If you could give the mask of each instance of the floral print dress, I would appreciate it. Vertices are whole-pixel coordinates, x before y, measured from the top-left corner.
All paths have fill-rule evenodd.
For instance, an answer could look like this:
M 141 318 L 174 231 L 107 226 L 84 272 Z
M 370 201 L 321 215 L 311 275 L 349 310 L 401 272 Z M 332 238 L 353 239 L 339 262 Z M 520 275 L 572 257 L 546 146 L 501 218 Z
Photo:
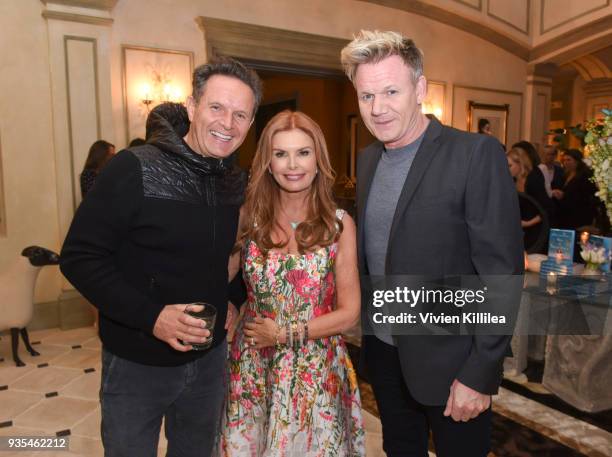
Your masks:
M 240 324 L 230 348 L 228 389 L 219 448 L 220 455 L 246 457 L 272 456 L 283 457 L 364 456 L 365 448 L 360 399 L 355 372 L 341 336 L 333 336 L 309 341 L 296 351 L 285 346 L 256 349 L 249 346 Z M 248 295 L 243 322 L 258 316 L 271 318 L 284 328 L 287 322 L 304 322 L 333 310 L 335 303 L 334 263 L 337 253 L 337 243 L 302 255 L 272 252 L 265 257 L 254 242 L 247 242 L 243 254 L 243 269 Z M 338 210 L 339 220 L 344 213 Z

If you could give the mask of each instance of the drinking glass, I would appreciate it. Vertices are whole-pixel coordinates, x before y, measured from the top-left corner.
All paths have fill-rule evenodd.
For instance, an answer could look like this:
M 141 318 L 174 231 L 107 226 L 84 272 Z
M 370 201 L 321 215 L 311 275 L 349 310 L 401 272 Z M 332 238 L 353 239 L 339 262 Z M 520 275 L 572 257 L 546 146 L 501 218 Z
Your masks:
M 185 313 L 195 318 L 202 320 L 206 322 L 206 327 L 210 332 L 209 338 L 203 343 L 188 343 L 192 346 L 193 350 L 200 351 L 210 348 L 213 342 L 213 332 L 215 325 L 217 314 L 217 309 L 211 304 L 204 302 L 195 302 L 188 305 L 185 310 Z M 191 309 L 194 306 L 201 306 L 203 307 L 201 311 L 195 311 Z

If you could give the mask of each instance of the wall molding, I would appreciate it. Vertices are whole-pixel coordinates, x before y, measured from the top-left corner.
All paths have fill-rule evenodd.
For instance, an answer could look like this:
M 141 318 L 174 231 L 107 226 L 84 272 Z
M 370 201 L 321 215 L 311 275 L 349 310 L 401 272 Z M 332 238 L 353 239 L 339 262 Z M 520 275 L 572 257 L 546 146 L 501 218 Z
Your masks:
M 547 33 L 572 21 L 582 17 L 596 11 L 609 6 L 610 4 L 610 0 L 606 0 L 606 3 L 597 7 L 595 7 L 582 13 L 577 16 L 572 17 L 553 26 L 545 30 L 544 27 L 544 16 L 545 6 L 546 0 L 541 0 L 540 9 L 540 35 Z
M 69 41 L 75 41 L 88 42 L 92 44 L 92 51 L 94 82 L 97 138 L 101 138 L 99 87 L 97 47 L 97 39 L 88 37 L 65 35 L 63 41 L 66 88 L 67 118 L 71 176 L 73 207 L 75 211 L 77 207 L 77 197 L 80 187 L 80 183 L 76 182 L 75 178 L 77 170 L 75 169 L 74 156 L 73 131 L 72 124 L 71 93 L 68 44 Z
M 33 304 L 33 313 L 31 321 L 27 326 L 28 331 L 47 329 L 60 327 L 60 322 L 58 300 L 36 303 Z
M 547 76 L 533 75 L 528 75 L 526 79 L 526 85 L 539 86 L 552 87 L 552 83 L 553 79 L 552 78 Z
M 488 16 L 513 28 L 514 29 L 528 36 L 529 36 L 529 32 L 531 28 L 531 16 L 530 18 L 531 10 L 531 0 L 526 0 L 526 21 L 525 28 L 523 29 L 501 17 L 494 14 L 490 12 L 491 3 L 489 0 L 487 3 L 487 10 L 486 12 Z
M 339 57 L 341 49 L 347 44 L 349 40 L 305 33 L 220 19 L 204 17 L 197 17 L 196 21 L 204 35 L 209 60 L 216 55 L 226 55 L 241 59 L 247 59 L 264 62 L 280 62 L 284 64 L 328 69 L 342 71 Z
M 476 6 L 464 0 L 453 0 L 456 2 L 471 8 L 480 11 L 482 11 L 482 0 L 478 0 L 478 6 Z
M 548 87 L 552 87 L 552 82 L 548 82 L 533 80 L 535 81 L 527 81 L 526 83 L 527 85 L 536 86 Z
M 110 11 L 114 8 L 118 0 L 40 0 L 46 5 L 51 4 L 88 8 Z
M 528 60 L 529 56 L 529 46 L 507 36 L 480 22 L 470 19 L 436 6 L 428 4 L 418 0 L 405 1 L 403 0 L 360 0 L 365 2 L 400 10 L 419 15 L 451 26 L 476 36 L 485 40 L 524 60 Z
M 528 62 L 533 62 L 540 58 L 580 41 L 601 33 L 612 31 L 612 14 L 576 28 L 534 47 L 524 44 L 497 31 L 493 28 L 476 21 L 419 0 L 412 0 L 408 2 L 403 0 L 359 0 L 361 1 L 381 6 L 404 11 L 422 16 L 443 23 L 481 38 Z M 593 48 L 598 49 L 608 46 L 612 36 L 611 32 L 593 42 Z M 583 46 L 577 51 L 572 53 L 572 50 L 565 52 L 572 57 L 560 63 L 579 57 L 578 53 L 587 53 L 592 51 Z M 528 30 L 537 27 L 531 24 L 530 15 L 528 13 Z M 612 0 L 607 0 L 606 5 L 596 8 L 599 9 L 609 5 Z M 531 13 L 531 2 L 528 1 L 529 13 Z M 554 63 L 559 63 L 560 59 L 555 59 Z M 495 18 L 501 22 L 508 22 Z M 517 28 L 522 33 L 526 32 Z
M 599 58 L 592 54 L 590 54 L 574 60 L 569 64 L 576 69 L 585 81 L 591 81 L 601 79 L 612 79 L 612 71 Z
M 57 300 L 35 303 L 33 305 L 33 318 L 27 326 L 27 330 L 41 330 L 53 328 L 60 328 L 64 330 L 89 326 L 93 325 L 95 318 L 94 308 L 77 290 L 63 290 Z
M 609 96 L 612 92 L 612 82 L 608 80 L 609 81 L 597 81 L 587 82 L 584 87 L 584 91 L 586 95 L 594 97 L 597 96 Z
M 500 89 L 488 88 L 484 87 L 472 86 L 457 84 L 455 84 L 454 87 L 457 88 L 472 90 L 478 90 L 488 92 L 492 92 L 506 94 L 514 95 L 523 96 L 522 92 L 504 90 Z
M 46 10 L 42 12 L 42 17 L 48 20 L 50 19 L 73 22 L 95 25 L 106 26 L 111 26 L 114 21 L 112 18 L 106 18 L 100 17 L 55 11 Z
M 6 212 L 6 207 L 4 189 L 4 179 L 2 161 L 2 152 L 1 135 L 0 137 L 0 237 L 7 237 Z
M 57 304 L 57 311 L 59 323 L 59 327 L 63 330 L 91 326 L 95 320 L 95 308 L 76 290 L 63 290 L 58 299 Z
M 609 15 L 588 24 L 586 24 L 535 47 L 529 52 L 529 60 L 533 61 L 545 56 L 565 47 L 570 46 L 575 43 L 604 32 L 608 32 L 603 38 L 609 45 L 612 34 L 612 15 Z M 601 47 L 606 47 L 605 41 Z M 600 41 L 601 37 L 596 39 Z

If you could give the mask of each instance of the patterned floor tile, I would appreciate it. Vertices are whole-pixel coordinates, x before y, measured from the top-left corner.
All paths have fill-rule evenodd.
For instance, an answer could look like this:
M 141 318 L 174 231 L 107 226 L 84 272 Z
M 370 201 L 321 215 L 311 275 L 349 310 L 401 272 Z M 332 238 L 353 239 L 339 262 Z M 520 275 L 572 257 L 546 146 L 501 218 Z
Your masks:
M 40 341 L 45 344 L 52 344 L 68 346 L 81 345 L 97 335 L 97 330 L 92 327 L 85 327 L 64 331 L 59 331 L 47 336 Z
M 99 405 L 94 411 L 87 416 L 80 422 L 74 425 L 71 429 L 72 435 L 99 440 L 100 440 L 101 414 Z
M 10 384 L 10 388 L 17 390 L 42 393 L 56 392 L 85 373 L 76 369 L 61 368 L 63 367 L 48 366 L 50 367 L 40 368 L 31 371 L 25 376 Z
M 101 356 L 99 350 L 80 348 L 78 349 L 73 349 L 69 352 L 59 356 L 51 360 L 50 365 L 62 367 L 84 369 L 99 366 Z
M 8 361 L 5 360 L 4 362 L 0 362 L 0 386 L 11 385 L 12 383 L 25 376 L 33 370 L 36 370 L 36 366 L 31 364 L 23 367 L 16 367 L 12 360 Z
M 88 373 L 84 373 L 83 371 L 79 371 L 82 375 L 61 389 L 59 391 L 62 396 L 66 397 L 77 398 L 95 401 L 99 401 L 99 394 L 101 378 L 100 377 L 100 371 L 98 370 Z
M 14 391 L 10 389 L 0 391 L 0 422 L 12 421 L 14 422 L 16 417 L 43 400 L 43 395 L 37 393 L 19 392 Z M 0 431 L 4 430 L 0 427 Z
M 69 398 L 59 397 L 46 398 L 30 409 L 14 418 L 15 425 L 19 426 L 43 429 L 52 433 L 62 430 L 69 429 L 98 407 L 98 402 Z

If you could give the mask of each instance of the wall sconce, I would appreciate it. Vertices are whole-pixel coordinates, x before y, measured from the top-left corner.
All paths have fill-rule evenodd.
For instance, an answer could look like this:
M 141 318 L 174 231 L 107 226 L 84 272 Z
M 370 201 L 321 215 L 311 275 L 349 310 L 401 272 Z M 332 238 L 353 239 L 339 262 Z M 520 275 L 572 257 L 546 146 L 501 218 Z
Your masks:
M 182 102 L 182 93 L 181 89 L 170 82 L 160 83 L 155 83 L 153 86 L 149 83 L 141 83 L 140 94 L 141 92 L 141 103 L 146 106 L 147 114 L 155 106 L 161 103 L 168 102 L 173 102 L 178 103 Z
M 153 102 L 153 101 L 150 84 L 144 83 L 141 88 L 141 92 L 142 96 L 141 100 L 144 105 L 146 106 L 147 112 L 147 114 L 150 110 L 150 106 Z
M 421 108 L 423 114 L 433 114 L 437 119 L 441 120 L 442 118 L 443 112 L 442 107 L 434 105 L 433 103 L 430 103 L 426 101 L 422 103 Z

